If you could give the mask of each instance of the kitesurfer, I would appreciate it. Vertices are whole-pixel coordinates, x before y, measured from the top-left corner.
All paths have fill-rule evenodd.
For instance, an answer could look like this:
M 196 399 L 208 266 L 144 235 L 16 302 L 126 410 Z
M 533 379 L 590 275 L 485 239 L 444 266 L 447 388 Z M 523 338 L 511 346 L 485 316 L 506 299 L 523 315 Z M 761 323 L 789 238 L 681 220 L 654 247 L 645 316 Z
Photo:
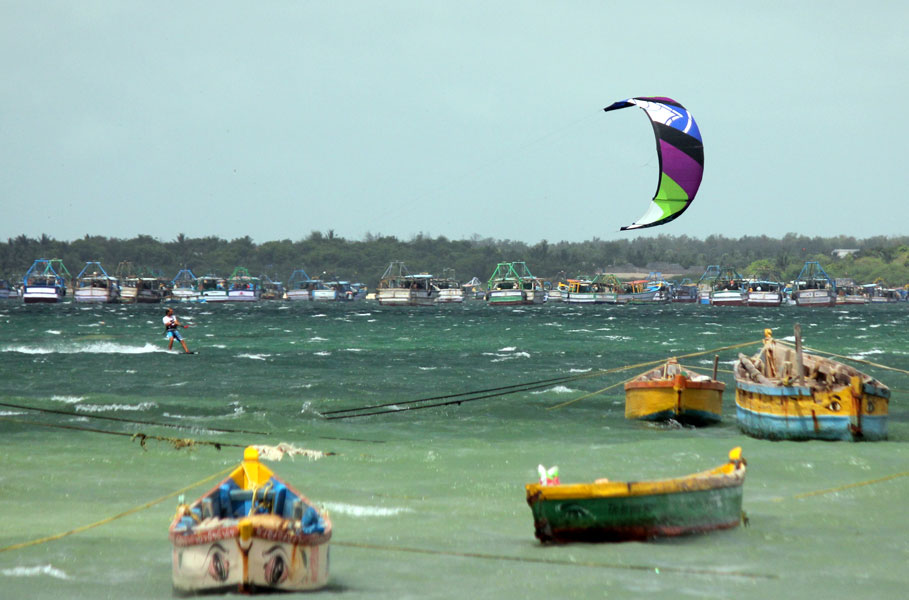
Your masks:
M 182 326 L 183 326 L 176 317 L 172 308 L 168 308 L 164 317 L 163 318 L 163 322 L 165 326 L 165 336 L 169 341 L 168 350 L 171 350 L 173 346 L 174 340 L 179 341 L 186 353 L 190 353 L 185 342 L 177 329 Z

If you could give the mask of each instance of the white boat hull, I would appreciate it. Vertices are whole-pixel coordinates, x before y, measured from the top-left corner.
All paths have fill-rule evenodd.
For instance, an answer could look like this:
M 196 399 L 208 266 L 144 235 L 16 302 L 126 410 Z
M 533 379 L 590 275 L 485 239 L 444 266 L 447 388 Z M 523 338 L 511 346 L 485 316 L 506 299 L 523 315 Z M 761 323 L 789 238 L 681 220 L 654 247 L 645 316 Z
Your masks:
M 236 519 L 224 520 L 213 519 L 211 528 L 203 521 L 191 535 L 173 535 L 172 575 L 174 590 L 183 593 L 230 591 L 248 592 L 261 590 L 292 592 L 318 589 L 327 585 L 329 577 L 329 543 L 318 535 L 315 543 L 311 540 L 312 536 L 288 534 L 286 520 L 273 515 L 264 515 L 244 519 L 254 522 L 249 536 L 245 540 Z
M 587 304 L 617 303 L 617 293 L 595 292 L 566 292 L 562 294 L 562 301 L 568 303 Z
M 24 303 L 54 303 L 61 302 L 64 294 L 62 288 L 50 286 L 26 286 L 23 292 L 22 298 Z
M 201 299 L 206 302 L 226 302 L 228 299 L 227 292 L 224 290 L 209 290 L 201 292 Z
M 81 303 L 111 303 L 119 301 L 119 295 L 116 289 L 112 288 L 105 289 L 103 288 L 80 288 L 75 290 L 74 295 L 74 301 Z
M 258 290 L 231 290 L 227 292 L 226 302 L 254 302 L 259 301 L 261 292 Z
M 835 296 L 831 290 L 823 289 L 806 289 L 798 291 L 795 300 L 797 306 L 835 306 Z
M 780 306 L 782 303 L 782 293 L 777 291 L 751 291 L 747 293 L 746 302 L 747 306 Z
M 451 288 L 440 290 L 435 301 L 440 304 L 449 303 L 462 303 L 465 298 L 465 293 L 460 289 Z
M 378 291 L 376 298 L 380 305 L 389 306 L 431 306 L 435 304 L 438 297 L 438 292 L 434 290 L 427 291 L 423 290 L 412 290 L 408 288 L 383 288 Z
M 312 297 L 310 291 L 311 290 L 288 290 L 286 293 L 287 300 L 292 301 L 311 301 Z
M 713 291 L 710 296 L 710 304 L 718 306 L 741 306 L 745 304 L 745 292 L 738 290 L 719 290 L 717 291 Z

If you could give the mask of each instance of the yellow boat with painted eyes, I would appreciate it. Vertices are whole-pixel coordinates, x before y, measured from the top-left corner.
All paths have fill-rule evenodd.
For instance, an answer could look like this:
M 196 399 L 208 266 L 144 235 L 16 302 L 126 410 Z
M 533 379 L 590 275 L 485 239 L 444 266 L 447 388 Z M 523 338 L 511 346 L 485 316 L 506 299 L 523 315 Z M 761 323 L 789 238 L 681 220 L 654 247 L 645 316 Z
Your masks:
M 326 586 L 329 576 L 329 542 L 333 530 L 328 515 L 317 511 L 309 500 L 263 465 L 255 448 L 249 447 L 244 450 L 244 461 L 227 477 L 192 504 L 180 504 L 168 532 L 173 546 L 173 588 L 179 594 L 273 591 L 287 592 L 313 590 Z

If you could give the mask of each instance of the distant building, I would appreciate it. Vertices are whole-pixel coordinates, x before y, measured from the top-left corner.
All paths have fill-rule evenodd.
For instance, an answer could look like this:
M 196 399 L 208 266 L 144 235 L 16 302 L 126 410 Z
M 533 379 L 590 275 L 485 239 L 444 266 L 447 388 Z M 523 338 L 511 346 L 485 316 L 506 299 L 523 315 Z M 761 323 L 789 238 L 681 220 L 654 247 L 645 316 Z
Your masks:
M 859 249 L 834 249 L 831 254 L 837 258 L 842 258 L 859 252 Z

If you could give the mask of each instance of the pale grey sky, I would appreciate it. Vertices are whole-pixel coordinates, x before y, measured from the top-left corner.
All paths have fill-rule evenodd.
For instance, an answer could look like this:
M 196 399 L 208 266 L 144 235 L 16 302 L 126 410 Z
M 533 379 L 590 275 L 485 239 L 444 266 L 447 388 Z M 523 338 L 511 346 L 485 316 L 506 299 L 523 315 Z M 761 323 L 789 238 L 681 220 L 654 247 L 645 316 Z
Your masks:
M 905 235 L 909 210 L 902 194 L 909 184 L 902 147 L 909 133 L 897 105 L 909 90 L 909 3 L 898 1 L 647 1 L 306 1 L 236 2 L 221 0 L 163 2 L 0 0 L 0 240 L 22 234 L 70 240 L 87 234 L 126 238 L 145 233 L 166 241 L 182 232 L 190 236 L 251 237 L 257 242 L 303 238 L 316 229 L 359 240 L 368 232 L 408 238 L 418 233 L 459 239 L 478 236 L 527 241 L 609 239 L 665 234 L 704 237 L 710 234 Z M 685 214 L 663 227 L 619 233 L 644 213 L 656 187 L 658 166 L 652 132 L 644 112 L 634 108 L 604 114 L 601 109 L 616 100 L 647 95 L 669 95 L 685 105 L 697 119 L 705 144 L 705 174 L 697 199 Z

